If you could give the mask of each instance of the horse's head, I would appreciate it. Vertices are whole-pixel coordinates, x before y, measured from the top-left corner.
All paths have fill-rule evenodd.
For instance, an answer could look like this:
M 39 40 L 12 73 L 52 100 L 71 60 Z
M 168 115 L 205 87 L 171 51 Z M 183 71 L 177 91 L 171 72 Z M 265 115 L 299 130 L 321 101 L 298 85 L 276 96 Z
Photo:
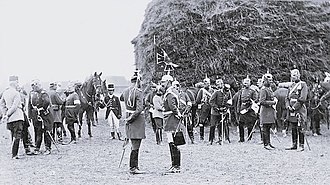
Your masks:
M 96 72 L 88 78 L 85 82 L 82 87 L 82 92 L 86 95 L 89 100 L 88 101 L 94 97 L 95 98 L 100 97 L 102 94 L 102 81 L 100 77 L 102 75 L 102 71 L 100 74 L 97 74 Z
M 102 82 L 101 78 L 102 72 L 99 74 L 98 74 L 95 72 L 92 78 L 92 84 L 95 90 L 95 95 L 98 96 L 102 94 L 103 93 L 102 86 Z

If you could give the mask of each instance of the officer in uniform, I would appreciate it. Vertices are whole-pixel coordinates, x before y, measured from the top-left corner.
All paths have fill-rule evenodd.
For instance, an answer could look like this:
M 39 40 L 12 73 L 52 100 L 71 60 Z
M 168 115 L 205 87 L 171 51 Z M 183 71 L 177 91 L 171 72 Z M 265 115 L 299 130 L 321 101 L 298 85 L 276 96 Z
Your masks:
M 175 90 L 172 85 L 173 79 L 173 77 L 169 75 L 164 75 L 161 80 L 161 84 L 166 91 L 165 95 L 164 96 L 164 114 L 165 126 L 164 130 L 166 133 L 168 139 L 171 157 L 172 165 L 168 171 L 170 173 L 178 173 L 180 172 L 181 160 L 181 154 L 179 148 L 174 144 L 173 137 L 173 132 L 175 132 L 181 119 L 182 115 L 179 110 L 179 100 L 178 96 L 175 92 Z
M 76 123 L 78 123 L 78 116 L 79 110 L 81 103 L 78 95 L 75 91 L 75 85 L 71 83 L 71 84 L 68 85 L 67 91 L 67 95 L 68 95 L 65 102 L 65 121 L 67 125 L 67 127 L 70 133 L 71 137 L 70 143 L 76 143 L 76 137 L 74 125 Z
M 61 107 L 64 103 L 64 101 L 56 90 L 57 90 L 57 84 L 55 83 L 50 83 L 49 89 L 49 95 L 51 103 L 51 108 L 50 110 L 54 117 L 54 123 L 53 136 L 55 136 L 55 132 L 58 140 L 61 144 L 62 140 L 62 127 L 63 127 L 61 111 Z
M 291 72 L 291 78 L 292 84 L 289 86 L 288 93 L 286 100 L 286 104 L 288 111 L 288 115 L 287 119 L 289 123 L 292 127 L 292 142 L 293 144 L 291 148 L 287 148 L 287 150 L 293 150 L 304 151 L 304 132 L 306 128 L 307 114 L 307 109 L 305 104 L 307 99 L 308 89 L 306 82 L 300 80 L 300 73 L 298 69 L 293 69 Z M 298 136 L 299 138 L 299 150 L 297 144 L 298 142 Z
M 209 78 L 205 78 L 203 81 L 204 85 L 205 86 L 200 89 L 199 90 L 196 98 L 196 102 L 198 105 L 198 107 L 200 115 L 199 123 L 200 131 L 200 140 L 204 140 L 204 128 L 206 124 L 208 119 L 210 118 L 211 112 L 211 107 L 209 103 L 209 100 L 211 96 L 214 91 L 211 87 L 210 84 L 210 80 Z
M 270 141 L 270 131 L 271 127 L 275 124 L 276 113 L 275 112 L 275 104 L 277 103 L 277 99 L 274 96 L 274 94 L 271 88 L 271 81 L 265 74 L 262 79 L 263 85 L 261 89 L 260 90 L 259 103 L 260 101 L 260 125 L 263 130 L 262 129 L 263 138 L 262 136 L 264 147 L 265 149 L 270 150 L 274 148 L 271 144 Z
M 124 91 L 120 97 L 120 101 L 124 101 L 126 112 L 126 124 L 125 128 L 126 132 L 126 138 L 130 140 L 132 146 L 130 156 L 130 173 L 135 174 L 141 174 L 146 172 L 140 170 L 138 166 L 138 162 L 139 150 L 142 140 L 146 138 L 145 131 L 145 122 L 144 117 L 142 114 L 144 107 L 143 102 L 144 100 L 142 92 L 140 89 L 140 80 L 138 76 L 138 72 L 134 72 L 136 73 L 131 77 L 131 86 L 124 90 Z
M 237 92 L 234 96 L 234 99 L 236 99 L 236 103 L 235 107 L 236 109 L 236 113 L 238 116 L 239 125 L 238 123 L 239 131 L 239 142 L 243 142 L 245 141 L 244 136 L 244 127 L 246 126 L 248 129 L 248 140 L 250 140 L 252 136 L 252 132 L 253 126 L 258 118 L 255 111 L 252 109 L 252 105 L 256 100 L 257 102 L 257 95 L 256 91 L 251 88 L 250 89 L 251 84 L 251 80 L 248 76 L 247 78 L 243 79 L 242 84 L 243 82 L 243 88 Z
M 46 149 L 45 154 L 47 155 L 51 153 L 52 132 L 53 128 L 54 120 L 52 113 L 50 111 L 50 107 L 51 105 L 49 96 L 46 91 L 42 89 L 40 81 L 38 79 L 34 80 L 33 80 L 31 84 L 32 90 L 30 93 L 28 103 L 28 114 L 30 119 L 32 119 L 35 135 L 35 141 L 36 147 L 34 151 L 35 156 L 36 155 L 40 154 L 40 149 L 43 137 L 44 136 L 45 147 Z
M 114 85 L 113 83 L 109 83 L 107 89 L 108 87 L 108 93 L 105 97 L 104 101 L 106 108 L 106 113 L 105 118 L 108 122 L 110 126 L 110 130 L 112 139 L 115 139 L 115 133 L 117 133 L 118 139 L 121 140 L 121 134 L 119 130 L 119 119 L 122 117 L 121 106 L 120 102 L 118 97 L 114 95 Z
M 229 106 L 229 100 L 231 99 L 229 90 L 228 88 L 224 88 L 224 83 L 222 79 L 216 79 L 216 84 L 218 88 L 212 95 L 209 101 L 212 108 L 211 109 L 211 118 L 210 122 L 211 126 L 210 127 L 209 144 L 212 145 L 215 137 L 215 127 L 219 128 L 218 129 L 219 143 L 220 145 L 222 141 L 222 134 L 225 134 L 227 140 L 229 141 L 229 132 L 228 127 L 224 124 L 222 124 L 227 113 Z M 222 130 L 225 130 L 225 133 L 222 133 Z M 224 126 L 224 128 L 221 127 Z
M 22 136 L 22 133 L 24 121 L 24 114 L 22 109 L 21 98 L 20 94 L 17 90 L 18 84 L 18 77 L 16 76 L 10 76 L 9 79 L 9 88 L 8 88 L 4 91 L 0 100 L 0 107 L 2 114 L 2 121 L 3 121 L 8 124 L 7 125 L 7 129 L 11 131 L 12 141 L 12 158 L 15 159 L 19 159 L 18 154 L 20 140 Z

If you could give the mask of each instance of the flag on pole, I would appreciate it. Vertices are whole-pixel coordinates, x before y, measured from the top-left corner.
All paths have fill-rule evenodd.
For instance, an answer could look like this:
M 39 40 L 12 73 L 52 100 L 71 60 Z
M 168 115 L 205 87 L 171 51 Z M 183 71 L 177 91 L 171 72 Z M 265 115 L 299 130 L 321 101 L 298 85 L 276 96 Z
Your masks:
M 163 71 L 169 72 L 175 70 L 173 69 L 179 66 L 169 61 L 171 60 L 170 58 L 164 49 L 156 45 L 156 39 L 154 35 L 154 43 L 155 59 L 156 62 L 155 66 L 155 70 L 158 72 L 165 72 Z

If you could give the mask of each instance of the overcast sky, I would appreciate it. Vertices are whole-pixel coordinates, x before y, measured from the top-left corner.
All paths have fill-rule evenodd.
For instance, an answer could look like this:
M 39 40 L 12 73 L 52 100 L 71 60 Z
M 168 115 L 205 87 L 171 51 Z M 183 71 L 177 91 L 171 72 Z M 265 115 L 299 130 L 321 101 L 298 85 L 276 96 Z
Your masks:
M 128 78 L 132 75 L 135 68 L 134 63 L 134 49 L 131 41 L 138 33 L 143 20 L 146 7 L 151 0 L 58 0 L 54 1 L 46 0 L 0 0 L 0 86 L 8 83 L 8 75 L 18 75 L 21 83 L 26 83 L 36 78 L 42 81 L 83 80 L 89 75 L 96 71 L 103 72 L 103 75 L 119 75 Z

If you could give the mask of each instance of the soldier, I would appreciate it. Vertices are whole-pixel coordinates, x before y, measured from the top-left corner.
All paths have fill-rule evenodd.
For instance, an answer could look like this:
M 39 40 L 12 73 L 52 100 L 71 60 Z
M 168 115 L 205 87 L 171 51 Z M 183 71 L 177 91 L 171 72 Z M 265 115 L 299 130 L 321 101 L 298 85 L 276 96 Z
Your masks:
M 62 140 L 62 129 L 63 125 L 62 121 L 62 117 L 61 112 L 62 114 L 61 108 L 63 107 L 61 107 L 64 103 L 64 101 L 56 90 L 57 90 L 57 84 L 55 83 L 50 83 L 49 91 L 49 95 L 51 103 L 51 108 L 50 110 L 54 117 L 53 136 L 55 136 L 55 132 L 58 140 L 61 144 Z
M 209 101 L 212 108 L 211 109 L 211 118 L 210 122 L 211 126 L 210 127 L 209 144 L 212 145 L 215 137 L 215 127 L 219 128 L 218 129 L 219 143 L 220 145 L 222 141 L 222 134 L 225 134 L 227 140 L 229 141 L 229 134 L 228 125 L 225 125 L 220 122 L 224 122 L 224 119 L 227 113 L 229 106 L 230 106 L 228 101 L 231 99 L 229 90 L 231 89 L 225 88 L 224 87 L 224 83 L 222 79 L 218 79 L 217 78 L 216 83 L 218 90 L 215 91 L 212 95 Z M 225 130 L 225 133 L 222 133 L 222 130 Z M 224 126 L 224 128 L 221 127 Z
M 200 136 L 200 140 L 204 140 L 204 128 L 207 123 L 207 120 L 209 120 L 211 113 L 211 107 L 209 103 L 209 100 L 211 96 L 214 91 L 211 87 L 210 84 L 210 80 L 209 78 L 205 78 L 203 81 L 204 85 L 205 86 L 200 89 L 199 90 L 196 98 L 196 102 L 198 105 L 199 112 L 200 114 L 199 118 Z
M 70 143 L 76 144 L 76 137 L 74 125 L 76 123 L 78 123 L 78 116 L 79 110 L 81 103 L 78 95 L 75 91 L 75 87 L 73 83 L 69 84 L 66 93 L 67 91 L 67 97 L 65 103 L 65 121 L 67 125 L 67 127 L 70 133 L 71 137 Z
M 6 124 L 7 122 L 7 129 L 11 131 L 12 143 L 12 158 L 15 159 L 19 159 L 18 154 L 20 140 L 22 136 L 22 133 L 24 121 L 24 114 L 22 109 L 21 98 L 20 94 L 17 90 L 18 86 L 18 77 L 16 76 L 10 76 L 9 79 L 9 88 L 8 88 L 4 91 L 2 96 L 0 100 L 0 107 L 2 114 L 2 119 Z
M 21 97 L 22 111 L 23 109 L 24 119 L 22 134 L 22 139 L 24 148 L 27 155 L 33 155 L 33 151 L 32 153 L 30 147 L 34 147 L 34 145 L 32 143 L 32 139 L 28 127 L 29 129 L 30 124 L 29 120 L 25 111 L 26 111 L 26 101 L 27 93 L 24 89 L 19 86 L 18 87 L 17 91 L 20 92 Z
M 239 126 L 238 124 L 239 130 L 239 142 L 243 142 L 245 141 L 244 136 L 244 127 L 246 126 L 248 129 L 248 140 L 251 140 L 252 136 L 252 130 L 254 125 L 258 118 L 255 112 L 252 108 L 252 103 L 254 103 L 257 99 L 257 95 L 256 91 L 250 88 L 251 84 L 251 81 L 249 77 L 245 78 L 242 82 L 243 84 L 243 88 L 237 92 L 234 96 L 234 99 L 236 99 L 236 104 L 235 106 L 236 112 L 238 116 Z
M 157 128 L 154 118 L 153 113 L 154 107 L 153 103 L 153 99 L 156 93 L 156 84 L 152 82 L 151 86 L 150 91 L 146 96 L 145 101 L 145 109 L 148 113 L 149 119 L 150 117 L 150 122 L 151 122 L 154 133 L 156 134 Z
M 156 94 L 153 98 L 153 104 L 154 108 L 153 111 L 153 115 L 156 126 L 156 141 L 157 145 L 160 145 L 162 141 L 163 122 L 164 116 L 163 114 L 164 108 L 163 93 L 160 85 L 156 87 Z
M 304 151 L 304 134 L 306 127 L 307 115 L 307 111 L 306 106 L 305 104 L 307 99 L 308 89 L 306 82 L 300 80 L 300 73 L 298 69 L 293 69 L 291 72 L 291 79 L 292 83 L 289 87 L 289 91 L 286 100 L 286 105 L 288 109 L 288 114 L 287 119 L 289 123 L 292 127 L 292 142 L 293 144 L 291 148 L 285 148 L 288 150 L 293 150 Z M 299 150 L 297 144 L 298 142 L 298 136 L 299 138 Z
M 193 125 L 191 120 L 190 119 L 191 115 L 192 102 L 189 96 L 186 91 L 185 87 L 181 86 L 179 82 L 178 81 L 174 81 L 172 84 L 172 85 L 176 90 L 178 93 L 179 103 L 179 107 L 178 107 L 180 112 L 183 117 L 183 122 L 186 127 L 188 134 L 192 144 L 194 144 L 194 140 Z
M 120 101 L 124 101 L 126 112 L 126 124 L 125 128 L 126 132 L 126 138 L 130 140 L 132 146 L 130 156 L 130 173 L 135 174 L 141 174 L 146 172 L 140 170 L 138 166 L 138 162 L 139 150 L 142 140 L 146 138 L 145 133 L 145 122 L 144 117 L 142 113 L 144 109 L 143 101 L 144 101 L 142 92 L 140 89 L 140 80 L 138 77 L 137 71 L 136 74 L 131 77 L 131 86 L 126 89 L 125 90 L 120 97 Z
M 170 152 L 171 156 L 172 165 L 168 171 L 170 173 L 178 173 L 180 172 L 181 160 L 181 154 L 179 148 L 174 144 L 173 135 L 172 135 L 176 130 L 181 119 L 182 115 L 179 110 L 179 99 L 177 94 L 176 93 L 174 88 L 172 87 L 173 77 L 169 75 L 164 75 L 161 80 L 161 84 L 166 91 L 165 95 L 164 96 L 164 114 L 165 126 L 164 130 L 166 133 L 169 145 Z
M 277 99 L 274 96 L 274 94 L 271 88 L 271 82 L 268 77 L 264 75 L 262 79 L 263 83 L 263 87 L 260 90 L 260 95 L 259 99 L 260 105 L 260 125 L 263 129 L 262 134 L 263 132 L 263 140 L 264 148 L 268 150 L 274 149 L 275 147 L 271 145 L 270 140 L 270 131 L 271 127 L 275 124 L 276 113 L 275 112 L 275 104 L 277 103 Z
M 106 108 L 106 113 L 105 118 L 108 122 L 110 126 L 110 130 L 112 139 L 115 139 L 115 133 L 116 133 L 119 140 L 123 140 L 121 138 L 121 134 L 119 130 L 119 120 L 120 120 L 122 116 L 121 105 L 119 99 L 115 94 L 114 96 L 114 85 L 115 84 L 111 83 L 107 85 L 108 90 L 108 94 L 105 97 L 104 101 Z
M 45 147 L 46 149 L 45 154 L 47 155 L 51 153 L 52 132 L 53 128 L 54 120 L 52 113 L 50 111 L 50 100 L 49 96 L 46 91 L 42 89 L 40 81 L 37 79 L 32 81 L 31 85 L 32 89 L 29 96 L 28 106 L 29 118 L 33 120 L 32 121 L 34 126 L 35 136 L 35 141 L 36 147 L 33 154 L 37 155 L 41 153 L 40 150 L 41 144 L 44 136 Z

